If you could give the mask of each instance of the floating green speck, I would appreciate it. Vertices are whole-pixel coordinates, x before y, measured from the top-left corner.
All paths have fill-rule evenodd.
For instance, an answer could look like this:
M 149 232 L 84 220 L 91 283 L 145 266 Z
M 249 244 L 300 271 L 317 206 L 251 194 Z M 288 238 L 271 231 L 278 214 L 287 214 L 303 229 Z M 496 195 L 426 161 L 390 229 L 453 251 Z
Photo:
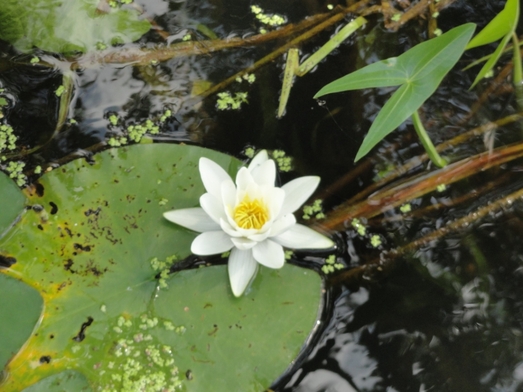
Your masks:
M 57 97 L 61 97 L 61 96 L 65 91 L 65 87 L 62 85 L 61 85 L 55 90 L 55 94 Z
M 379 247 L 382 243 L 381 237 L 378 235 L 372 235 L 370 239 L 370 242 L 373 247 Z
M 411 205 L 412 204 L 408 203 L 406 204 L 405 204 L 400 207 L 400 211 L 403 213 L 407 213 L 411 212 L 412 208 L 411 209 Z
M 361 237 L 366 235 L 366 229 L 359 219 L 355 218 L 351 221 L 352 228 L 353 227 Z
M 226 91 L 227 92 L 222 92 L 217 94 L 218 98 L 216 104 L 216 108 L 219 110 L 236 110 L 240 108 L 242 104 L 248 102 L 247 97 L 247 92 L 239 92 L 232 96 L 230 92 Z

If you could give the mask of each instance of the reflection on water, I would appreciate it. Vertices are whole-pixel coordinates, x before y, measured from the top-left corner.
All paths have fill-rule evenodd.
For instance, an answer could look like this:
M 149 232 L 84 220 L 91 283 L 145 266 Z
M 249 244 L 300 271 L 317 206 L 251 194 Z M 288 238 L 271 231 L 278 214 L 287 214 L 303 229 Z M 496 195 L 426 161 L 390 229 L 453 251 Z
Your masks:
M 338 284 L 332 288 L 333 307 L 320 338 L 295 370 L 276 385 L 275 390 L 303 392 L 401 391 L 523 391 L 523 235 L 522 206 L 518 202 L 509 210 L 488 218 L 471 229 L 436 240 L 406 258 L 395 261 L 394 268 L 381 276 Z M 109 125 L 108 114 L 117 114 L 126 125 L 140 122 L 169 108 L 176 115 L 162 126 L 159 139 L 197 143 L 237 155 L 249 144 L 262 148 L 281 148 L 296 159 L 297 172 L 322 175 L 325 187 L 353 169 L 352 159 L 365 131 L 390 92 L 386 90 L 331 96 L 321 106 L 310 98 L 321 86 L 354 69 L 353 64 L 362 64 L 399 53 L 417 42 L 423 28 L 413 24 L 395 34 L 371 23 L 363 36 L 337 50 L 314 73 L 295 82 L 286 116 L 281 121 L 275 118 L 283 58 L 257 72 L 255 84 L 238 83 L 231 86 L 231 91 L 248 91 L 249 103 L 239 112 L 218 112 L 213 95 L 196 106 L 186 104 L 196 86 L 203 82 L 216 83 L 251 64 L 275 47 L 239 48 L 210 55 L 176 58 L 160 64 L 140 67 L 101 65 L 76 72 L 72 115 L 77 123 L 68 125 L 55 139 L 45 144 L 54 131 L 59 102 L 53 91 L 61 84 L 60 72 L 33 66 L 10 68 L 0 74 L 0 81 L 10 94 L 9 123 L 25 133 L 18 135 L 28 148 L 44 145 L 32 158 L 29 166 L 51 161 L 87 148 L 122 131 Z M 368 221 L 369 228 L 383 237 L 384 245 L 376 250 L 350 229 L 341 235 L 345 244 L 339 255 L 352 268 L 395 246 L 405 244 L 523 185 L 517 165 L 478 175 L 444 191 L 412 200 L 414 211 L 440 204 L 439 210 L 403 218 L 398 210 Z M 221 37 L 254 35 L 259 27 L 244 1 L 135 1 L 168 33 L 165 42 L 177 41 L 189 31 L 199 39 L 205 38 L 197 26 L 203 23 Z M 488 119 L 496 119 L 514 111 L 512 96 L 504 96 L 488 105 L 470 123 L 462 123 L 478 93 L 468 91 L 471 74 L 453 73 L 424 109 L 434 140 L 445 140 Z M 400 144 L 405 149 L 382 150 L 373 169 L 358 175 L 355 182 L 327 198 L 327 206 L 336 206 L 368 185 L 379 172 L 419 152 L 419 146 L 408 136 L 408 123 L 383 143 L 384 148 Z M 483 1 L 473 2 L 459 1 L 439 17 L 444 30 L 469 19 L 483 24 L 500 10 L 504 1 Z M 267 2 L 262 4 L 265 9 L 284 14 L 293 22 L 325 9 L 317 1 Z M 450 152 L 455 157 L 463 157 L 486 149 L 480 137 Z M 515 127 L 501 128 L 494 138 L 499 142 L 510 142 L 519 136 Z M 500 178 L 505 180 L 463 203 L 453 202 Z M 333 32 L 327 32 L 302 47 L 304 55 L 317 48 Z M 158 35 L 149 34 L 146 43 L 163 41 Z

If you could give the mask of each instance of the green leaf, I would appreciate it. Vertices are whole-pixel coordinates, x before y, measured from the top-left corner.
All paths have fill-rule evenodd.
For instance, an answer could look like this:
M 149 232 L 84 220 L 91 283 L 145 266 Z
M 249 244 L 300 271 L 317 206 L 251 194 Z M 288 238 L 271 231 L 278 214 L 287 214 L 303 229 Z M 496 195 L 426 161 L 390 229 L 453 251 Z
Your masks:
M 504 9 L 482 30 L 470 41 L 466 48 L 467 50 L 476 47 L 488 44 L 498 40 L 507 35 L 511 35 L 517 24 L 519 17 L 519 0 L 507 0 Z
M 489 74 L 501 56 L 508 42 L 511 38 L 511 34 L 507 34 L 502 40 L 495 50 L 490 56 L 487 62 L 485 63 L 476 77 L 470 88 L 472 89 L 477 83 Z
M 327 94 L 346 91 L 366 88 L 398 86 L 405 82 L 408 77 L 407 73 L 398 62 L 399 58 L 393 57 L 380 61 L 376 62 L 345 76 L 334 81 L 326 85 L 315 94 L 313 98 L 317 98 Z
M 0 274 L 0 298 L 2 298 L 2 304 L 0 307 L 0 333 L 0 369 L 4 367 L 8 360 L 18 351 L 29 336 L 40 315 L 42 307 L 42 299 L 36 290 L 12 278 Z
M 519 0 L 508 0 L 503 10 L 479 33 L 471 40 L 466 49 L 469 49 L 496 41 L 503 37 L 501 42 L 481 69 L 470 88 L 472 88 L 492 70 L 503 53 L 516 28 L 519 18 Z
M 86 378 L 93 390 L 132 391 L 147 385 L 147 391 L 164 391 L 179 385 L 176 390 L 196 391 L 265 390 L 293 362 L 316 324 L 321 296 L 321 281 L 317 273 L 289 265 L 280 270 L 260 269 L 249 293 L 236 299 L 230 289 L 226 265 L 179 272 L 166 278 L 157 279 L 162 270 L 168 271 L 169 263 L 162 264 L 170 255 L 182 259 L 190 253 L 189 247 L 196 234 L 163 219 L 163 212 L 173 209 L 198 206 L 199 195 L 205 192 L 198 171 L 198 159 L 203 156 L 210 158 L 235 175 L 241 162 L 222 154 L 193 146 L 149 144 L 106 151 L 95 156 L 93 165 L 77 160 L 42 176 L 38 194 L 27 191 L 30 205 L 43 205 L 44 211 L 28 210 L 10 233 L 0 241 L 0 248 L 5 256 L 14 256 L 17 261 L 11 268 L 0 271 L 20 279 L 38 290 L 45 302 L 42 317 L 31 337 L 6 368 L 7 379 L 0 387 L 3 392 L 22 391 L 34 384 L 32 391 L 47 391 L 45 380 L 66 370 L 75 370 Z
M 435 91 L 444 77 L 457 62 L 461 56 L 475 28 L 475 24 L 469 23 L 457 27 L 438 37 L 417 45 L 397 58 L 390 58 L 370 65 L 343 77 L 325 86 L 316 94 L 314 98 L 333 92 L 338 92 L 363 88 L 402 85 L 384 106 L 373 123 L 356 156 L 356 161 L 366 155 L 373 147 L 414 113 Z
M 95 49 L 98 43 L 109 45 L 113 43 L 127 43 L 137 40 L 150 29 L 150 22 L 140 19 L 136 11 L 122 8 L 114 9 L 109 7 L 103 10 L 97 8 L 102 3 L 98 0 L 82 0 L 58 2 L 53 0 L 5 0 L 0 8 L 0 38 L 11 43 L 20 51 L 29 52 L 34 46 L 46 51 L 61 53 L 65 53 L 77 51 L 84 52 Z
M 0 205 L 3 207 L 0 215 L 0 239 L 4 235 L 7 229 L 11 226 L 18 216 L 22 213 L 26 199 L 23 194 L 11 178 L 4 173 L 0 171 Z

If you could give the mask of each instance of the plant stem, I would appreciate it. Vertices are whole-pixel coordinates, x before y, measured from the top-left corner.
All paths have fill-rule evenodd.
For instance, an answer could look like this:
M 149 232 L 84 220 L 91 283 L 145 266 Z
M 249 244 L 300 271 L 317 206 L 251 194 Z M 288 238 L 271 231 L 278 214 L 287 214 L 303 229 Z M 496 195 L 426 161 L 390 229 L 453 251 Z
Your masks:
M 343 28 L 333 37 L 299 66 L 296 72 L 296 76 L 302 76 L 307 73 L 336 48 L 359 28 L 367 22 L 367 20 L 360 16 L 349 23 Z
M 420 118 L 417 109 L 412 115 L 413 124 L 422 144 L 426 151 L 429 157 L 434 164 L 439 167 L 444 167 L 447 165 L 447 161 L 440 156 L 431 140 L 430 139 L 424 127 Z
M 512 33 L 513 49 L 513 83 L 516 95 L 516 100 L 520 111 L 523 107 L 523 80 L 522 69 L 521 54 L 520 54 L 518 38 L 515 32 Z

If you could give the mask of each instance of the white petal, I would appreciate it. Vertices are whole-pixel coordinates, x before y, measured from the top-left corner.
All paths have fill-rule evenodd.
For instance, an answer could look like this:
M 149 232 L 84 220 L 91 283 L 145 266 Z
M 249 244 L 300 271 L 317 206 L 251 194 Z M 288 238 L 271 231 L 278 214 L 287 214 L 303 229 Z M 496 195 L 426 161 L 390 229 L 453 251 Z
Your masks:
M 224 182 L 222 183 L 221 188 L 222 202 L 226 211 L 232 211 L 236 203 L 236 193 L 237 193 L 235 185 L 231 182 Z
M 242 235 L 242 233 L 240 233 L 233 228 L 226 220 L 222 219 L 220 221 L 220 226 L 222 230 L 230 236 L 233 237 L 241 237 Z
M 243 167 L 238 171 L 236 178 L 236 184 L 238 191 L 245 191 L 247 188 L 256 184 L 250 172 L 247 168 Z M 243 194 L 239 197 L 243 198 Z
M 287 230 L 291 227 L 296 224 L 296 219 L 294 215 L 292 214 L 286 214 L 274 222 L 273 223 L 270 232 L 270 237 L 277 236 Z
M 265 240 L 254 247 L 252 251 L 255 260 L 259 263 L 269 268 L 278 269 L 284 266 L 285 257 L 283 247 L 279 244 L 270 240 Z
M 334 247 L 334 242 L 327 237 L 305 226 L 298 224 L 296 224 L 279 235 L 271 238 L 273 240 L 285 247 L 296 249 L 328 249 Z
M 310 197 L 317 187 L 320 181 L 320 177 L 316 176 L 305 176 L 293 180 L 286 184 L 282 188 L 286 194 L 285 200 L 282 209 L 281 214 L 293 213 Z
M 256 274 L 258 266 L 253 257 L 251 250 L 240 250 L 236 248 L 233 248 L 229 257 L 228 264 L 228 270 L 231 287 L 233 294 L 237 297 L 241 296 L 250 282 Z
M 235 237 L 230 238 L 235 247 L 241 250 L 245 250 L 253 248 L 258 242 L 253 241 L 246 238 L 240 237 L 239 238 Z
M 191 208 L 168 211 L 163 214 L 165 218 L 174 223 L 195 231 L 200 232 L 219 230 L 220 226 L 210 218 L 210 217 L 202 208 L 196 207 L 198 208 Z
M 218 224 L 220 223 L 220 219 L 226 219 L 226 215 L 225 213 L 223 204 L 216 197 L 209 193 L 204 193 L 200 198 L 200 204 L 202 208 L 210 217 L 213 220 Z
M 274 160 L 267 160 L 262 164 L 257 166 L 252 169 L 249 166 L 249 171 L 250 171 L 254 180 L 258 185 L 263 186 L 269 186 L 274 187 L 276 178 L 276 168 Z
M 191 252 L 197 255 L 208 255 L 219 254 L 230 250 L 234 246 L 229 236 L 225 232 L 221 231 L 214 231 L 206 232 L 202 233 L 196 237 L 193 241 L 191 245 Z
M 266 150 L 261 150 L 252 160 L 248 167 L 249 170 L 251 171 L 258 166 L 269 160 L 268 154 Z
M 271 231 L 269 230 L 250 235 L 247 236 L 248 239 L 257 242 L 261 242 L 265 240 L 271 235 Z
M 199 159 L 199 169 L 201 178 L 206 191 L 216 197 L 221 202 L 221 184 L 225 181 L 233 183 L 232 179 L 229 175 L 223 168 L 213 161 L 207 158 L 203 157 Z
M 269 215 L 272 220 L 277 219 L 282 213 L 282 209 L 284 208 L 284 204 L 287 196 L 284 190 L 280 188 L 273 188 L 270 193 L 270 195 L 268 198 L 268 203 Z

